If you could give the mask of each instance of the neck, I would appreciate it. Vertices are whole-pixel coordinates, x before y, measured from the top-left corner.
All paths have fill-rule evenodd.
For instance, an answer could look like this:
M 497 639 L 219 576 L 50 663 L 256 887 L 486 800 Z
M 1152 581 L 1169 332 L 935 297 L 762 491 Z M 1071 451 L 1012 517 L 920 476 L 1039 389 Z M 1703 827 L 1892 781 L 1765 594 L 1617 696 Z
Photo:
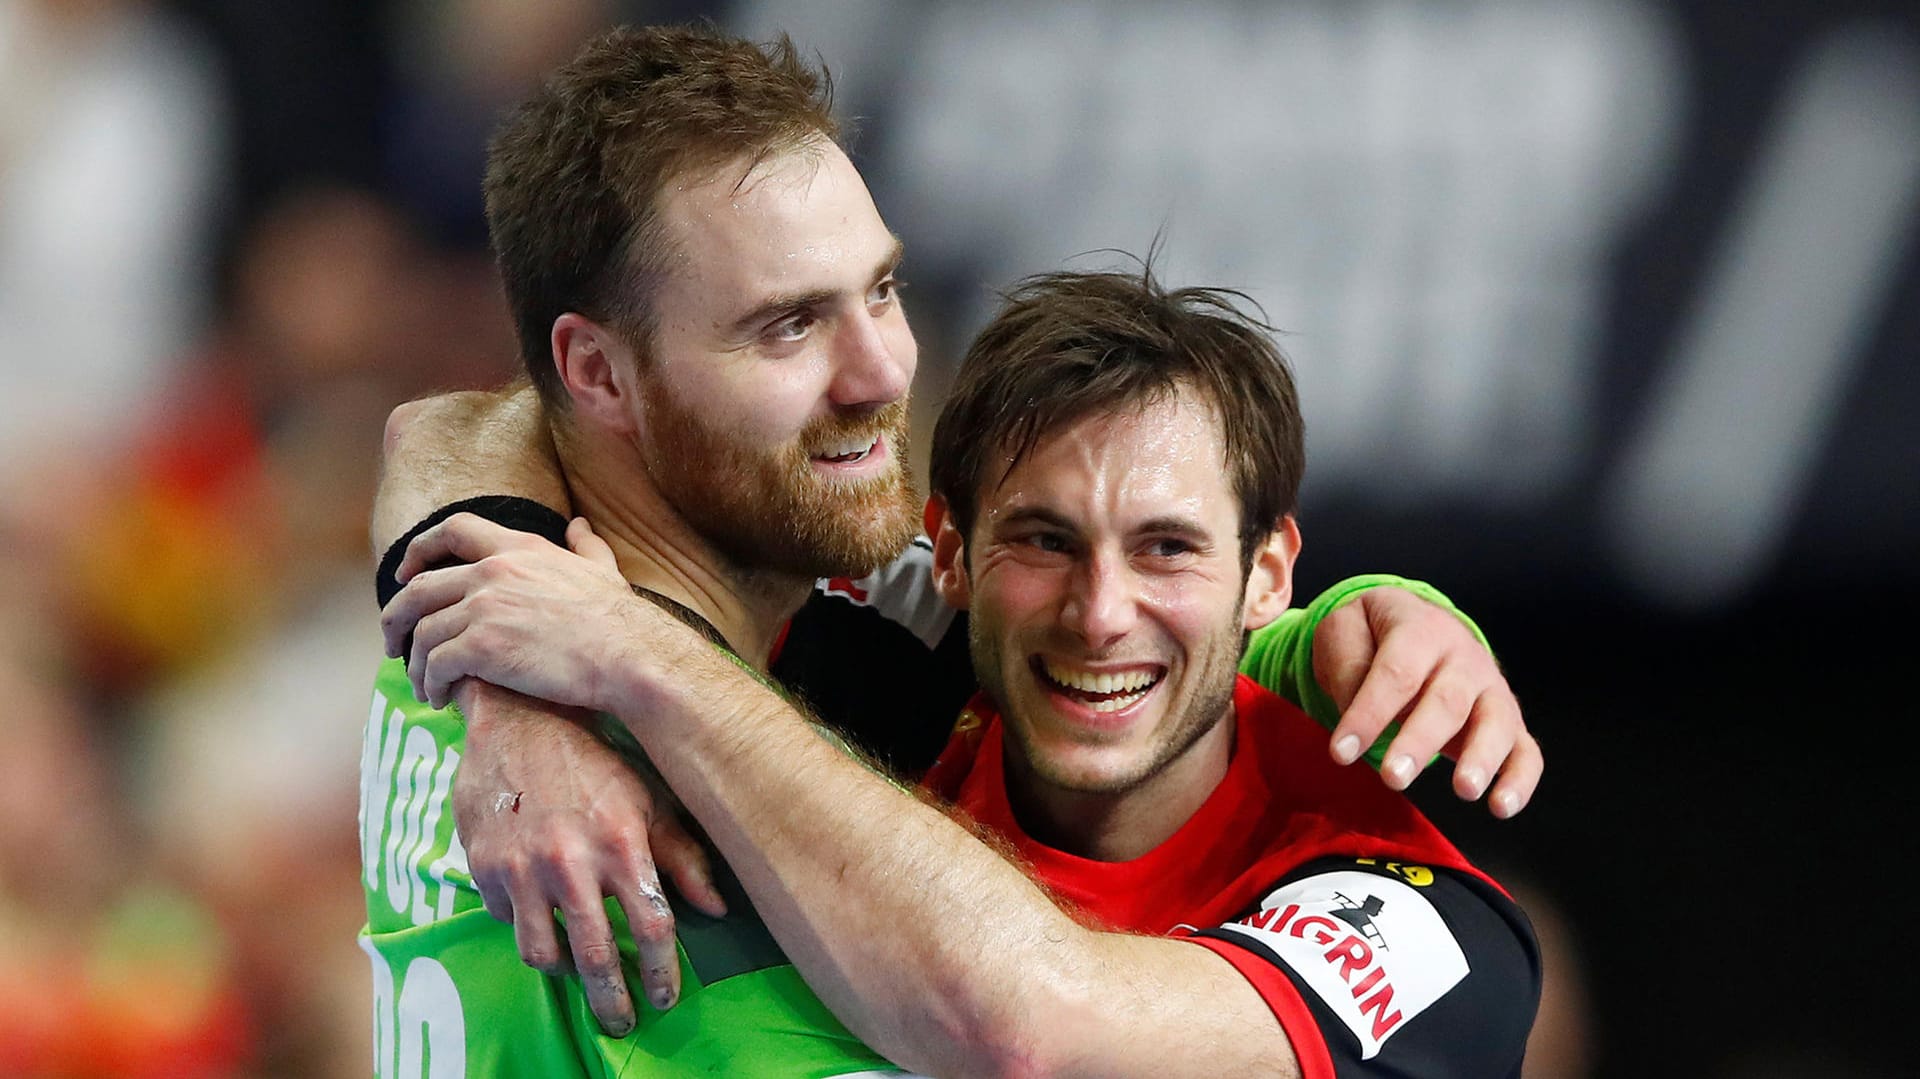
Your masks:
M 1236 732 L 1234 712 L 1230 704 L 1224 716 L 1177 756 L 1125 790 L 1096 792 L 1068 789 L 1035 771 L 1015 738 L 1003 741 L 1008 796 L 1014 815 L 1028 835 L 1053 848 L 1096 861 L 1129 861 L 1145 855 L 1177 832 L 1209 798 L 1225 776 L 1232 756 Z
M 576 428 L 560 441 L 559 457 L 578 514 L 585 517 L 613 550 L 621 572 L 629 582 L 670 598 L 708 620 L 745 661 L 765 672 L 779 632 L 810 594 L 813 580 L 744 569 L 733 564 L 687 525 L 658 491 L 634 447 L 622 440 Z

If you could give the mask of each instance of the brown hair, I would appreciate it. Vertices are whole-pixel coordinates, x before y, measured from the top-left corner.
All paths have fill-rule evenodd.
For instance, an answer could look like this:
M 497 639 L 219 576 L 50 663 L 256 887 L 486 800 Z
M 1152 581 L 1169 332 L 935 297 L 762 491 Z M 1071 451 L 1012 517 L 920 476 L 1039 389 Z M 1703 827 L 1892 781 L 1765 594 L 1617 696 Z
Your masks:
M 970 535 L 984 485 L 1001 483 L 1043 436 L 1090 416 L 1136 407 L 1189 388 L 1212 407 L 1222 424 L 1227 468 L 1240 506 L 1240 538 L 1243 561 L 1294 506 L 1304 466 L 1304 430 L 1292 376 L 1267 324 L 1243 311 L 1244 293 L 1210 288 L 1164 289 L 1145 265 L 1138 274 L 1108 272 L 1043 274 L 1026 279 L 1007 294 L 1005 304 L 967 351 L 936 425 L 931 446 L 930 487 L 948 503 L 963 537 Z
M 754 160 L 819 139 L 837 139 L 828 76 L 805 63 L 785 36 L 763 47 L 703 27 L 618 28 L 590 42 L 501 123 L 490 145 L 484 184 L 489 232 L 529 375 L 545 402 L 564 407 L 567 401 L 551 357 L 550 334 L 554 319 L 571 310 L 616 327 L 642 353 L 656 321 L 649 305 L 651 287 L 671 253 L 657 226 L 658 194 L 675 178 L 744 158 Z

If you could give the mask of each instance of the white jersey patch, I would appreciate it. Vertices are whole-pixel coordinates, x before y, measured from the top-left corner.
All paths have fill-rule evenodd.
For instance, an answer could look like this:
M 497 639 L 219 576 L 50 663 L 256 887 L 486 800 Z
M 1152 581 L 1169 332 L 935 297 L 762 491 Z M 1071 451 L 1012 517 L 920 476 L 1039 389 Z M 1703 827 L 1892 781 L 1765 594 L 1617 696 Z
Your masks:
M 1256 914 L 1221 927 L 1258 942 L 1277 954 L 1348 1028 L 1360 1042 L 1362 1059 L 1372 1059 L 1392 1035 L 1463 979 L 1469 970 L 1465 955 L 1439 913 L 1419 890 L 1394 879 L 1357 871 L 1338 871 L 1316 875 L 1287 885 L 1269 894 Z
M 930 650 L 936 648 L 952 623 L 955 613 L 934 588 L 932 580 L 932 553 L 925 539 L 917 539 L 898 557 L 865 577 L 820 579 L 815 585 L 818 590 L 874 609 L 884 617 L 908 630 Z

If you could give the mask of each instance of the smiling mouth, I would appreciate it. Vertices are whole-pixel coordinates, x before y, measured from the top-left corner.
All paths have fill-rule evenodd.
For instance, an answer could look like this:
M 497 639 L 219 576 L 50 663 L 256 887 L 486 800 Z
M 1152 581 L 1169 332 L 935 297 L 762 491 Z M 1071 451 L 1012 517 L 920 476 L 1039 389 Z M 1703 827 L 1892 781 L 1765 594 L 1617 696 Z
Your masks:
M 849 464 L 858 463 L 879 450 L 880 438 L 873 438 L 863 441 L 858 441 L 831 447 L 827 447 L 825 451 L 814 455 L 814 459 L 831 464 Z
M 1101 672 L 1074 669 L 1035 655 L 1031 662 L 1035 674 L 1045 684 L 1062 695 L 1079 702 L 1095 712 L 1118 712 L 1141 700 L 1151 692 L 1165 676 L 1164 667 L 1138 668 L 1123 671 Z

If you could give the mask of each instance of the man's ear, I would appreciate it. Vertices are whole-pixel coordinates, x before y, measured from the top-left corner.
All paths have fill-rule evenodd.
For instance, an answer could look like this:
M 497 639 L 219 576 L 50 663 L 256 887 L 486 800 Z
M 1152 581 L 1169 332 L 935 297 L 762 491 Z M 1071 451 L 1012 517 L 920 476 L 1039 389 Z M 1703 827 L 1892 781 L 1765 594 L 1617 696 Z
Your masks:
M 555 318 L 550 337 L 553 359 L 561 381 L 571 398 L 575 412 L 584 420 L 619 434 L 632 434 L 637 422 L 638 371 L 631 348 L 610 328 L 572 311 Z
M 1243 628 L 1250 631 L 1265 627 L 1287 609 L 1291 600 L 1293 567 L 1301 548 L 1301 537 L 1294 517 L 1289 513 L 1254 551 L 1246 587 L 1243 611 Z
M 945 500 L 938 495 L 928 498 L 923 514 L 923 524 L 933 545 L 933 582 L 936 590 L 949 605 L 959 610 L 967 610 L 970 603 L 970 588 L 965 555 L 964 539 Z

